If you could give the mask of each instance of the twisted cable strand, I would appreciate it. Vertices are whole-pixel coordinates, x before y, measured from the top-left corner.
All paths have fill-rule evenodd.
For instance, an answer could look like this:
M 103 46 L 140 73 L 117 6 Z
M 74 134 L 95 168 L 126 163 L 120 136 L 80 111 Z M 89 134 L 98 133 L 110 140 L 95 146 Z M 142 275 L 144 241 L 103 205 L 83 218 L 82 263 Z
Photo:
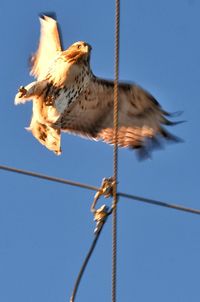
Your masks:
M 113 115 L 114 137 L 113 162 L 114 183 L 113 190 L 113 202 L 112 225 L 112 302 L 116 302 L 116 293 L 117 259 L 117 200 L 118 198 L 117 193 L 118 171 L 118 91 L 119 69 L 119 53 L 120 31 L 119 33 L 120 27 L 120 1 L 116 0 L 115 3 L 115 69 L 114 92 L 114 102 Z

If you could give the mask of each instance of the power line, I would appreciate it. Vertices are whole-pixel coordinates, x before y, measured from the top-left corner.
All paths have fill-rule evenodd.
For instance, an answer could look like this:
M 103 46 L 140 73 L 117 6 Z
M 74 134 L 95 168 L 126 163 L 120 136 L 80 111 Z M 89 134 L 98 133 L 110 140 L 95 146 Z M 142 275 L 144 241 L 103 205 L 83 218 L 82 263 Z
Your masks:
M 155 200 L 143 197 L 138 196 L 125 193 L 119 192 L 118 195 L 120 197 L 124 197 L 130 199 L 136 200 L 137 201 L 144 202 L 146 203 L 155 205 L 160 206 L 177 210 L 200 215 L 200 210 L 198 209 L 189 208 L 181 205 L 173 204 L 166 202 Z
M 10 172 L 12 172 L 25 175 L 42 179 L 46 180 L 60 183 L 64 184 L 78 187 L 90 190 L 97 191 L 100 189 L 97 187 L 82 183 L 73 181 L 60 178 L 50 176 L 38 173 L 28 171 L 11 167 L 0 165 L 0 170 L 4 170 Z
M 87 254 L 80 270 L 76 280 L 72 294 L 70 301 L 70 302 L 74 302 L 75 300 L 76 294 L 82 277 L 87 265 L 90 258 L 93 252 L 98 240 L 101 233 L 104 225 L 106 221 L 107 217 L 106 217 L 97 233 L 96 233 L 90 248 Z
M 0 165 L 0 170 L 4 170 L 12 173 L 16 173 L 45 180 L 59 183 L 67 185 L 70 185 L 94 191 L 98 191 L 100 189 L 97 187 L 86 184 L 60 178 L 50 176 L 33 172 L 3 165 Z M 147 198 L 122 192 L 119 192 L 116 194 L 120 197 L 122 197 L 130 199 L 137 201 L 164 207 L 173 209 L 186 212 L 193 214 L 197 214 L 200 215 L 200 211 L 199 209 L 189 208 L 184 206 L 161 201 Z

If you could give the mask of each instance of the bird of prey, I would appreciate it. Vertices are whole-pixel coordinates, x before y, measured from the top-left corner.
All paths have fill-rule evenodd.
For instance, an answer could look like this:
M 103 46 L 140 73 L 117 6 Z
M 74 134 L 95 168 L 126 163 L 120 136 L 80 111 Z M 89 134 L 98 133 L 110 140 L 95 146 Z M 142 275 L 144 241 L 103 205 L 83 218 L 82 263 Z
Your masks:
M 57 21 L 53 18 L 46 15 L 40 17 L 41 28 L 40 39 L 38 49 L 31 59 L 31 75 L 35 77 L 35 81 L 26 86 L 21 86 L 15 98 L 15 104 L 20 104 L 30 100 L 33 100 L 33 112 L 31 122 L 28 128 L 39 142 L 58 155 L 61 153 L 61 131 L 74 134 L 97 141 L 101 140 L 112 145 L 114 141 L 113 116 L 113 91 L 114 85 L 113 81 L 102 79 L 94 75 L 91 69 L 90 62 L 91 47 L 88 43 L 81 41 L 72 44 L 67 50 L 63 50 L 61 44 Z M 163 125 L 172 125 L 177 124 L 170 121 L 165 117 L 171 115 L 163 110 L 159 104 L 152 95 L 134 83 L 119 82 L 119 88 L 118 147 L 126 147 L 139 150 L 143 156 L 148 154 L 150 149 L 159 145 L 165 141 L 178 141 L 178 139 L 167 131 Z

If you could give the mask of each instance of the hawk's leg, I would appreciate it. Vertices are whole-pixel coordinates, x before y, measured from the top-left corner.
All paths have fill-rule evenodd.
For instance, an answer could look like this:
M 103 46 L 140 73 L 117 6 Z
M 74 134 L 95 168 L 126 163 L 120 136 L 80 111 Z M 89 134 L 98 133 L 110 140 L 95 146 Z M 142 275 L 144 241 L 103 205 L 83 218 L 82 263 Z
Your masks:
M 15 98 L 15 103 L 16 105 L 24 103 L 31 100 L 33 101 L 33 113 L 35 120 L 40 123 L 53 128 L 54 129 L 59 129 L 60 127 L 61 126 L 54 125 L 58 118 L 59 118 L 59 114 L 56 109 L 56 108 L 53 107 L 53 100 L 51 96 L 47 97 L 47 101 L 45 95 L 45 94 L 49 84 L 46 80 L 42 80 L 44 81 L 35 81 L 24 87 L 22 86 L 19 88 L 18 93 Z
M 42 81 L 37 82 L 37 81 L 31 83 L 24 87 L 25 86 L 21 86 L 18 91 L 15 98 L 15 105 L 17 105 L 29 101 L 35 97 L 40 97 L 45 89 L 47 84 L 46 80 Z

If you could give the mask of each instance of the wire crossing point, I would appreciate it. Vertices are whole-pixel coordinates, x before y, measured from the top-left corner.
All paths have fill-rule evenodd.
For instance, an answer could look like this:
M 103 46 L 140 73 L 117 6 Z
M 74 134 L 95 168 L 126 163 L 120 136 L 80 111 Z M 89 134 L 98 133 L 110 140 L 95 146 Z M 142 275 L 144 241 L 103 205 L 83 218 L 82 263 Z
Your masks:
M 77 187 L 94 191 L 99 191 L 99 188 L 97 187 L 86 184 L 65 179 L 51 176 L 38 173 L 12 167 L 11 167 L 4 165 L 0 165 L 0 170 L 32 177 L 45 180 L 54 182 L 62 184 L 69 185 Z M 144 197 L 130 194 L 122 192 L 117 192 L 118 198 L 121 197 L 134 200 L 137 201 L 154 205 L 172 209 L 189 213 L 194 214 L 200 215 L 200 209 L 190 208 L 187 207 L 182 205 L 174 204 L 157 200 L 151 199 Z

